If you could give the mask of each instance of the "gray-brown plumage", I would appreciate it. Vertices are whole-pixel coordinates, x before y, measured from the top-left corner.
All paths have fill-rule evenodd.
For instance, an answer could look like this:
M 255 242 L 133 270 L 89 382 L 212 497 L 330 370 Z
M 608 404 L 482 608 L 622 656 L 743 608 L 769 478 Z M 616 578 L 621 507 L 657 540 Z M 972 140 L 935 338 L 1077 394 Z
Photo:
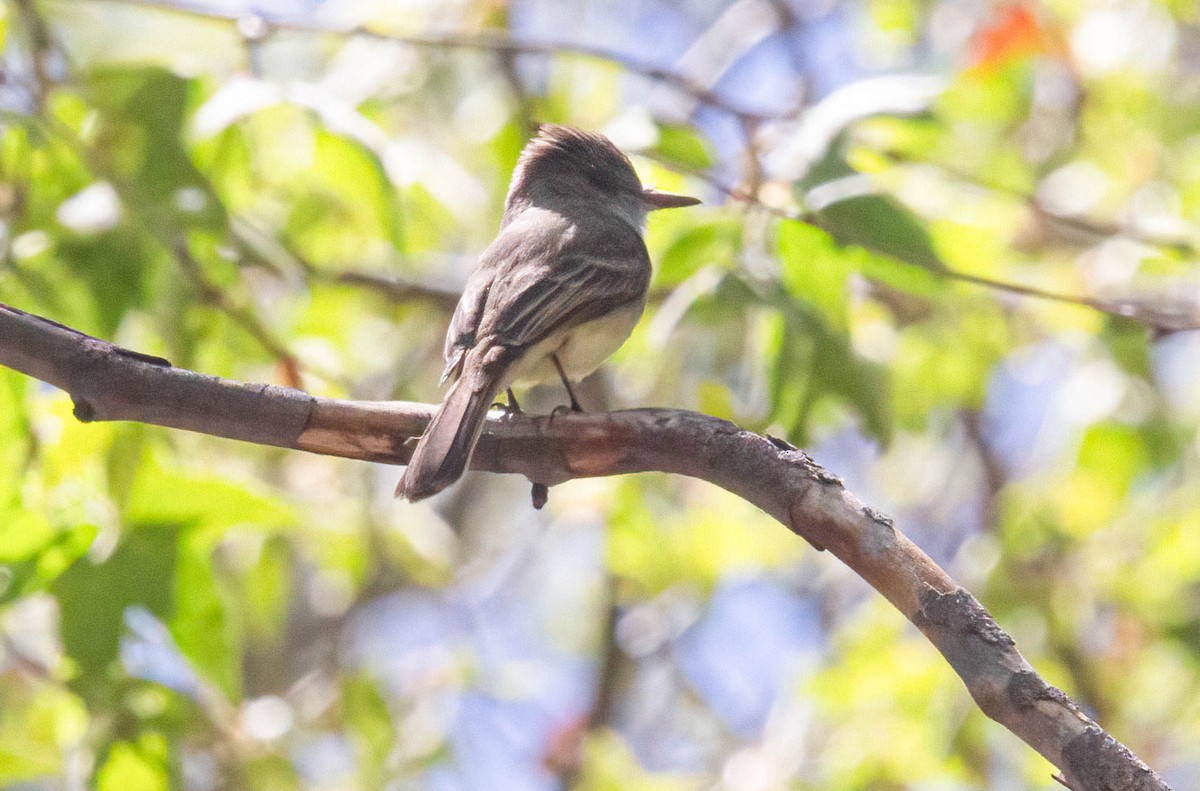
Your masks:
M 556 359 L 568 379 L 577 380 L 589 374 L 625 341 L 643 311 L 651 272 L 642 232 L 648 210 L 697 204 L 696 199 L 643 188 L 627 157 L 602 135 L 545 124 L 522 152 L 512 179 L 498 236 L 483 254 L 467 282 L 448 330 L 442 381 L 455 380 L 417 446 L 395 493 L 413 502 L 431 496 L 457 480 L 467 467 L 488 410 L 497 394 L 514 383 L 537 383 L 557 378 Z

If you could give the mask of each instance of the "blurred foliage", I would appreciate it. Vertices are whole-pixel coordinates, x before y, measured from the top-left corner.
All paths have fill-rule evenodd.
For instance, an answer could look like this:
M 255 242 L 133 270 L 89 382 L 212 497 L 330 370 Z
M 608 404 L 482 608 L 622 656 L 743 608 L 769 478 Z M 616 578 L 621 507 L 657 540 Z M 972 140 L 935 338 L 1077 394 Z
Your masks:
M 510 171 L 533 123 L 550 120 L 609 131 L 650 184 L 705 195 L 705 207 L 650 217 L 647 241 L 657 266 L 649 314 L 589 392 L 613 405 L 694 408 L 802 443 L 979 595 L 1036 666 L 1180 787 L 1200 787 L 1200 478 L 1196 471 L 1200 340 L 1156 321 L 1196 322 L 1200 157 L 1196 8 L 1175 2 L 980 4 L 917 1 L 838 4 L 819 20 L 790 20 L 819 80 L 801 113 L 732 114 L 640 67 L 570 51 L 518 56 L 480 46 L 395 40 L 425 30 L 536 32 L 538 40 L 583 41 L 574 32 L 705 47 L 713 63 L 735 53 L 725 103 L 752 110 L 756 85 L 810 84 L 795 60 L 752 57 L 723 4 L 662 4 L 661 16 L 596 11 L 597 3 L 359 4 L 356 35 L 292 24 L 164 11 L 141 3 L 19 0 L 0 9 L 4 78 L 0 91 L 0 301 L 208 374 L 289 385 L 330 397 L 433 400 L 451 295 L 496 230 Z M 76 423 L 66 394 L 0 369 L 0 787 L 121 789 L 314 788 L 850 789 L 1052 787 L 1049 765 L 984 718 L 934 649 L 860 581 L 736 498 L 691 481 L 643 476 L 558 486 L 546 515 L 531 511 L 523 484 L 473 476 L 432 506 L 393 503 L 394 470 L 138 426 Z M 818 54 L 852 46 L 892 81 L 877 83 Z M 1131 320 L 1073 303 L 1069 296 L 1136 300 Z M 1006 284 L 1027 285 L 1068 299 L 1016 297 Z M 939 70 L 938 84 L 902 73 L 912 64 Z M 532 392 L 533 409 L 554 406 L 558 392 Z

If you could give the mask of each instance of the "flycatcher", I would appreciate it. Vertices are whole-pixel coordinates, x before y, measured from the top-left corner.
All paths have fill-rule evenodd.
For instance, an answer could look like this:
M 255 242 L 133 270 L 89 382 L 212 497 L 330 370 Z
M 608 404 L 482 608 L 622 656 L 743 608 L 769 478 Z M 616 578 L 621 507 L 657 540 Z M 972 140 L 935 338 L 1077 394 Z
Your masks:
M 580 409 L 569 383 L 589 375 L 626 340 L 643 312 L 652 270 L 642 235 L 648 211 L 698 204 L 700 200 L 643 187 L 628 158 L 605 136 L 561 126 L 543 125 L 522 152 L 512 178 L 499 231 L 469 277 L 450 324 L 444 348 L 446 364 L 441 381 L 455 380 L 418 444 L 395 493 L 413 502 L 429 497 L 455 482 L 468 466 L 487 413 L 497 395 L 515 383 L 534 384 L 561 378 L 569 393 L 572 409 Z M 517 405 L 508 389 L 510 410 Z

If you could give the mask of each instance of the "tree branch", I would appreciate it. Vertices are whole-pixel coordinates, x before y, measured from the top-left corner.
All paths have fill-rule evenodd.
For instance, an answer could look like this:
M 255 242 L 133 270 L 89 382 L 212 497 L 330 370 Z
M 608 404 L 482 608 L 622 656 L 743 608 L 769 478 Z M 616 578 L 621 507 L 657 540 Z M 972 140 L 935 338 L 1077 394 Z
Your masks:
M 643 409 L 608 413 L 532 417 L 520 415 L 489 419 L 472 464 L 474 469 L 519 474 L 549 486 L 571 479 L 652 471 L 675 473 L 706 480 L 750 501 L 817 548 L 829 550 L 872 585 L 921 630 L 952 666 L 984 713 L 1009 729 L 1061 770 L 1063 784 L 1078 791 L 1169 788 L 1161 778 L 1087 716 L 1067 696 L 1039 676 L 983 606 L 892 525 L 891 520 L 865 505 L 803 452 L 778 439 L 761 437 L 723 420 L 692 412 L 662 409 Z M 83 421 L 131 420 L 309 452 L 388 463 L 404 463 L 435 408 L 431 405 L 397 402 L 355 402 L 318 398 L 293 389 L 226 380 L 172 367 L 166 360 L 126 350 L 43 318 L 0 304 L 0 364 L 57 386 L 72 395 L 76 416 Z

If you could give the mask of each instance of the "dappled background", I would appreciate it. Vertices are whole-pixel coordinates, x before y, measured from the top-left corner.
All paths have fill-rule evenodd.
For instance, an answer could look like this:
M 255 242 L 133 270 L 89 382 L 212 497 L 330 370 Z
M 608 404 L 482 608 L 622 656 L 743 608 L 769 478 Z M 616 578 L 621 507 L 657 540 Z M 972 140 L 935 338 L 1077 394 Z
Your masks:
M 645 182 L 702 196 L 705 206 L 651 217 L 647 240 L 657 266 L 650 307 L 631 340 L 581 392 L 589 407 L 664 406 L 702 410 L 800 443 L 979 596 L 1038 669 L 1179 788 L 1200 787 L 1200 346 L 1196 222 L 1200 215 L 1200 13 L 1190 1 L 1014 4 L 974 1 L 582 0 L 90 2 L 14 0 L 0 10 L 0 301 L 201 372 L 347 398 L 436 401 L 442 333 L 466 272 L 495 232 L 511 167 L 537 121 L 602 130 L 632 154 Z M 473 474 L 444 495 L 414 507 L 391 499 L 398 470 L 132 425 L 80 425 L 64 393 L 0 369 L 0 787 L 30 789 L 721 789 L 1052 789 L 1051 766 L 979 711 L 938 653 L 864 582 L 742 501 L 708 485 L 658 474 L 565 483 L 535 512 L 524 479 Z M 564 395 L 551 387 L 528 395 L 533 409 L 550 410 Z

